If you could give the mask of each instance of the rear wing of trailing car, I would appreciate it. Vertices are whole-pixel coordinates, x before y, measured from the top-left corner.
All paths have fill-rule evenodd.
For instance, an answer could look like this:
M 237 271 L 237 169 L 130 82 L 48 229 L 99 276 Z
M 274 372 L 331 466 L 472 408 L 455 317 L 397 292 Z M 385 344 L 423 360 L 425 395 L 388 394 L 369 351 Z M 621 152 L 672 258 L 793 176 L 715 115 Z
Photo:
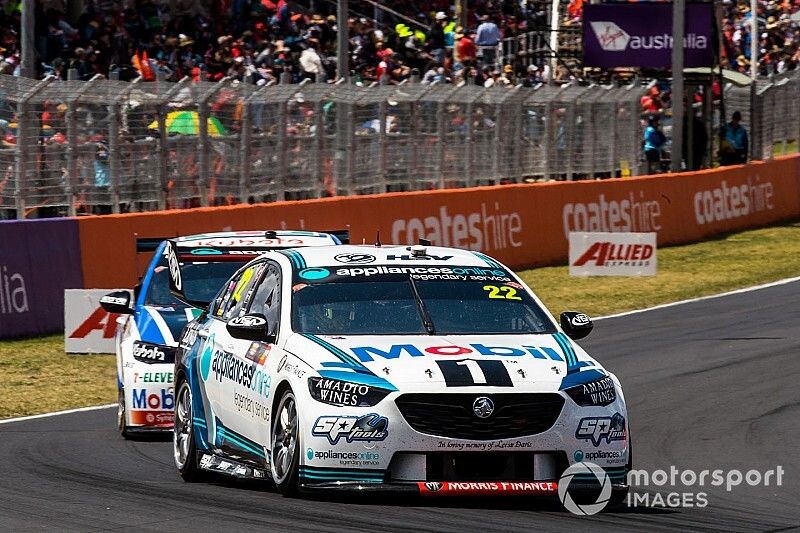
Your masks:
M 350 244 L 350 232 L 349 227 L 348 229 L 336 230 L 323 231 L 320 233 L 325 233 L 329 234 L 333 236 L 342 244 Z
M 151 252 L 155 252 L 159 245 L 164 241 L 170 239 L 170 237 L 159 237 L 141 238 L 137 236 L 136 239 L 136 252 L 139 253 Z
M 153 252 L 157 250 L 158 246 L 164 241 L 175 238 L 175 236 L 169 237 L 139 237 L 136 235 L 136 252 L 139 253 Z M 345 229 L 320 231 L 319 233 L 323 233 L 331 235 L 341 244 L 350 244 L 350 229 Z M 278 236 L 276 231 L 272 230 L 268 230 L 264 232 L 264 238 L 275 238 Z
M 200 309 L 206 309 L 211 301 L 199 301 L 191 299 L 186 296 L 181 266 L 177 254 L 177 246 L 174 240 L 167 240 L 163 253 L 168 265 L 170 293 L 176 298 L 187 305 Z

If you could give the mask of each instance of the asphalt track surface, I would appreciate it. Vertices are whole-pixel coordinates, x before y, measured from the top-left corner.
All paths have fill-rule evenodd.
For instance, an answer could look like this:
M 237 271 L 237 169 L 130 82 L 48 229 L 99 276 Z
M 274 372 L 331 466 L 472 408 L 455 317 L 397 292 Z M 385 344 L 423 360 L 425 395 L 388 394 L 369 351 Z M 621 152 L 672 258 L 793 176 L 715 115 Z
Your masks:
M 626 395 L 633 438 L 635 469 L 696 469 L 785 469 L 781 486 L 735 487 L 729 492 L 723 487 L 669 487 L 633 488 L 634 493 L 706 492 L 707 507 L 673 508 L 623 507 L 590 517 L 576 517 L 554 505 L 535 505 L 529 500 L 476 499 L 411 501 L 372 500 L 286 499 L 268 489 L 233 483 L 186 484 L 176 475 L 171 456 L 171 442 L 125 442 L 115 431 L 115 410 L 105 409 L 0 425 L 0 531 L 56 530 L 61 531 L 349 531 L 618 531 L 714 530 L 719 531 L 786 531 L 800 529 L 800 387 L 800 314 L 800 282 L 600 321 L 594 333 L 581 344 L 621 378 Z

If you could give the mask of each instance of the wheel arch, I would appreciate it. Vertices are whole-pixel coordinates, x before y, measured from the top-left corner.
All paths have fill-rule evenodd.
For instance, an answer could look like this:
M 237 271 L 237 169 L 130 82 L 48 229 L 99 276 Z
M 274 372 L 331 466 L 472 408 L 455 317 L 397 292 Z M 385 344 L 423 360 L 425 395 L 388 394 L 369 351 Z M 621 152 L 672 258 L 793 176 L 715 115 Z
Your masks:
M 293 390 L 289 379 L 283 378 L 276 388 L 275 393 L 272 400 L 271 408 L 270 412 L 274 415 L 278 407 L 278 405 L 285 391 L 289 389 Z M 272 432 L 272 422 L 270 422 L 270 437 Z

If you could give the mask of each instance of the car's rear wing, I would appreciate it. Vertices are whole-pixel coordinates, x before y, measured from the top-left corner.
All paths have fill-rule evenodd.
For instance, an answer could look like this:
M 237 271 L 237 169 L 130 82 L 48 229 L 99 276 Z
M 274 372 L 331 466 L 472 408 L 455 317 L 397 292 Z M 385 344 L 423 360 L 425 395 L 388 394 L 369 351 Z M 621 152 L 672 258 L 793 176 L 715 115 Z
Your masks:
M 336 230 L 322 231 L 322 233 L 326 233 L 331 235 L 340 241 L 341 244 L 350 244 L 350 232 L 349 227 L 348 229 Z
M 197 301 L 191 299 L 186 296 L 184 289 L 183 277 L 180 264 L 177 254 L 177 247 L 174 240 L 167 240 L 163 253 L 168 265 L 170 293 L 180 301 L 192 307 L 200 309 L 206 309 L 210 302 Z
M 138 234 L 136 237 L 136 253 L 154 252 L 163 241 L 174 238 L 174 236 L 169 237 L 138 237 Z M 333 236 L 342 244 L 350 244 L 350 229 L 345 229 L 320 231 L 320 233 L 325 233 Z M 272 238 L 277 236 L 276 232 L 272 230 L 268 230 L 264 232 L 266 238 Z
M 151 252 L 155 252 L 158 247 L 162 242 L 171 238 L 172 237 L 157 237 L 141 238 L 137 236 L 136 239 L 136 253 Z

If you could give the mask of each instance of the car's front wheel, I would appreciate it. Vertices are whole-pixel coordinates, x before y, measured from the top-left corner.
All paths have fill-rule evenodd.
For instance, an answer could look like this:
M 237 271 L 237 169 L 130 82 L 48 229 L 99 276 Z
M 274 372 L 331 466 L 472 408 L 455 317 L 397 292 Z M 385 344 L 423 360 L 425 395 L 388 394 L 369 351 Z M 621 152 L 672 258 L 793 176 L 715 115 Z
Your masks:
M 279 491 L 285 496 L 291 496 L 296 494 L 298 489 L 299 453 L 299 430 L 297 406 L 295 397 L 291 389 L 287 389 L 283 394 L 273 417 L 271 457 L 271 471 L 274 483 Z
M 125 394 L 124 389 L 120 388 L 118 392 L 118 430 L 122 436 L 122 437 L 127 439 L 130 435 L 128 429 L 126 418 L 127 418 L 127 411 L 125 401 Z
M 188 383 L 185 379 L 181 379 L 178 384 L 178 392 L 175 403 L 175 408 L 173 442 L 173 452 L 175 464 L 181 477 L 188 482 L 200 481 L 205 477 L 197 462 L 197 453 L 194 441 L 192 403 L 192 393 Z

